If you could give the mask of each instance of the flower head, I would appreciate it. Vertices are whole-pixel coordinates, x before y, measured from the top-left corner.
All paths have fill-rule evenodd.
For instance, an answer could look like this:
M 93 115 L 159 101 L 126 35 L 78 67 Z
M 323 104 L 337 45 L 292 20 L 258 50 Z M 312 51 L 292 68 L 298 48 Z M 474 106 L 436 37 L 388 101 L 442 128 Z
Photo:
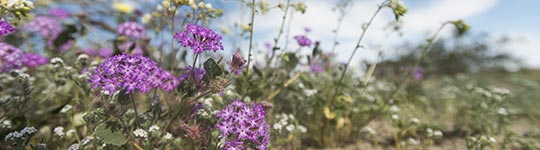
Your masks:
M 296 35 L 298 36 L 294 36 L 294 38 L 301 47 L 311 47 L 312 41 L 310 39 L 303 35 Z
M 196 54 L 202 53 L 204 51 L 208 50 L 212 50 L 215 52 L 219 50 L 223 50 L 224 48 L 221 42 L 222 37 L 221 36 L 210 29 L 202 26 L 190 24 L 188 24 L 183 32 L 174 34 L 174 39 L 177 39 L 180 44 L 185 47 L 190 47 L 194 52 Z
M 262 105 L 258 104 L 248 105 L 244 103 L 237 100 L 235 100 L 223 109 L 218 112 L 217 116 L 219 120 L 216 126 L 217 129 L 221 132 L 222 136 L 226 141 L 225 149 L 234 148 L 240 148 L 246 146 L 251 146 L 246 142 L 250 142 L 258 146 L 259 149 L 265 149 L 268 144 L 269 140 L 269 134 L 268 130 L 269 126 L 265 120 L 265 113 Z
M 93 84 L 93 88 L 99 88 L 110 93 L 113 93 L 119 90 L 124 90 L 128 93 L 131 93 L 137 90 L 143 93 L 147 92 L 154 88 L 159 88 L 170 91 L 178 85 L 177 79 L 170 73 L 158 67 L 156 62 L 146 57 L 139 55 L 133 55 L 121 54 L 105 59 L 104 62 L 97 67 L 94 74 L 90 77 L 89 82 Z
M 25 66 L 31 68 L 32 68 L 46 64 L 49 62 L 48 58 L 44 56 L 38 54 L 32 53 L 27 53 L 22 56 L 22 61 L 24 65 Z
M 146 35 L 144 27 L 139 24 L 140 23 L 134 22 L 126 22 L 119 24 L 116 30 L 117 32 L 117 34 L 122 35 L 129 37 L 138 38 L 144 38 Z
M 241 70 L 245 67 L 246 59 L 242 57 L 240 53 L 235 53 L 233 56 L 231 63 L 232 72 L 236 73 L 234 74 L 239 74 Z
M 0 68 L 2 72 L 8 72 L 13 69 L 18 69 L 22 68 L 23 64 L 23 60 L 22 62 L 21 59 L 23 55 L 22 51 L 11 45 L 6 43 L 1 43 L 0 41 Z
M 9 34 L 13 32 L 15 32 L 15 28 L 12 26 L 7 22 L 1 19 L 0 20 L 0 35 L 5 35 Z
M 39 16 L 37 17 L 26 25 L 25 24 L 25 29 L 28 29 L 32 31 L 36 32 L 40 35 L 44 37 L 54 37 L 51 39 L 55 39 L 55 38 L 61 31 L 61 27 L 59 23 L 54 19 L 46 16 Z
M 59 8 L 54 8 L 52 9 L 51 9 L 48 11 L 49 15 L 59 18 L 63 19 L 71 17 L 70 16 L 69 12 L 66 11 L 66 10 Z

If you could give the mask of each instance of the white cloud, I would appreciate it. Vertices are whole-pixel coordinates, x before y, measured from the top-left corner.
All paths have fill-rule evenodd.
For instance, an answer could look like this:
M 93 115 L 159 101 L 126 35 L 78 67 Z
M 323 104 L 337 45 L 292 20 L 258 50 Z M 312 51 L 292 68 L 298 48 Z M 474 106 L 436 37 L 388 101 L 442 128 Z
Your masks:
M 388 48 L 392 48 L 394 44 L 400 43 L 405 40 L 419 42 L 431 35 L 434 29 L 438 28 L 441 22 L 449 20 L 466 19 L 482 13 L 488 10 L 497 4 L 497 0 L 437 0 L 410 10 L 403 18 L 404 23 L 402 31 L 404 36 L 399 36 L 394 32 L 383 29 L 395 18 L 390 9 L 385 8 L 377 17 L 367 33 L 362 44 L 367 48 L 361 49 L 356 53 L 355 60 L 373 60 L 376 56 L 376 50 L 382 46 L 384 47 L 387 55 L 391 55 L 397 50 L 388 50 Z M 297 34 L 302 34 L 304 27 L 310 27 L 313 31 L 307 36 L 321 42 L 323 50 L 330 51 L 333 41 L 334 36 L 332 32 L 336 27 L 337 13 L 332 11 L 335 1 L 325 0 L 306 0 L 307 9 L 306 14 L 295 13 L 290 32 L 290 38 Z M 370 0 L 368 1 L 355 1 L 350 13 L 345 17 L 340 30 L 338 40 L 341 44 L 336 47 L 339 60 L 344 62 L 351 54 L 356 42 L 360 35 L 362 25 L 367 22 L 382 0 Z M 282 18 L 283 12 L 278 9 L 272 9 L 269 14 L 257 16 L 255 22 L 255 29 L 256 43 L 272 42 L 272 40 L 277 35 Z M 248 22 L 249 11 L 243 12 L 238 8 L 234 11 L 225 13 L 224 19 L 219 22 L 219 24 L 232 24 L 235 22 L 240 22 L 240 16 L 244 13 L 244 23 Z M 292 40 L 289 44 L 289 48 L 296 48 L 296 43 Z M 449 27 L 441 34 L 446 37 L 451 29 Z M 243 49 L 247 49 L 247 44 L 243 44 Z M 272 1 L 271 4 L 277 4 L 277 1 Z

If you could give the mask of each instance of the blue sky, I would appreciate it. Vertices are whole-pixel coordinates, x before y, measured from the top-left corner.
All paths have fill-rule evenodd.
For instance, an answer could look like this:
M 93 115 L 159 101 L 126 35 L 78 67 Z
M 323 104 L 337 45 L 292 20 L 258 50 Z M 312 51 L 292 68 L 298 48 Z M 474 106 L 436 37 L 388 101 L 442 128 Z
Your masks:
M 391 10 L 387 9 L 381 12 L 369 30 L 363 44 L 366 48 L 359 51 L 355 57 L 356 61 L 366 60 L 371 61 L 376 57 L 376 50 L 382 48 L 384 55 L 391 56 L 400 51 L 394 45 L 405 42 L 422 42 L 438 28 L 441 22 L 450 20 L 463 19 L 472 26 L 472 33 L 489 33 L 494 42 L 498 37 L 507 36 L 517 40 L 500 48 L 523 60 L 526 67 L 540 68 L 540 8 L 540 1 L 536 0 L 410 0 L 404 0 L 404 4 L 410 9 L 403 19 L 403 36 L 398 36 L 396 33 L 384 30 L 384 26 L 393 20 Z M 323 41 L 322 47 L 329 51 L 333 37 L 332 31 L 336 26 L 337 14 L 331 10 L 336 0 L 304 0 L 308 8 L 306 14 L 295 14 L 291 27 L 291 37 L 297 34 L 303 34 L 303 27 L 309 27 L 314 30 L 307 35 L 314 40 Z M 366 22 L 382 0 L 356 0 L 353 9 L 345 18 L 339 33 L 338 58 L 343 61 L 350 55 L 361 30 L 361 25 Z M 262 47 L 264 42 L 271 42 L 277 33 L 283 12 L 278 9 L 273 9 L 268 14 L 256 16 L 255 25 L 255 43 Z M 236 23 L 248 23 L 248 12 L 243 12 L 237 7 L 239 3 L 232 0 L 226 0 L 224 6 L 226 8 L 225 15 L 213 25 L 219 26 L 230 25 Z M 441 34 L 442 38 L 451 36 L 452 29 L 447 28 Z M 267 0 L 274 6 L 280 0 Z M 288 46 L 295 47 L 291 41 Z M 245 17 L 241 20 L 242 13 Z

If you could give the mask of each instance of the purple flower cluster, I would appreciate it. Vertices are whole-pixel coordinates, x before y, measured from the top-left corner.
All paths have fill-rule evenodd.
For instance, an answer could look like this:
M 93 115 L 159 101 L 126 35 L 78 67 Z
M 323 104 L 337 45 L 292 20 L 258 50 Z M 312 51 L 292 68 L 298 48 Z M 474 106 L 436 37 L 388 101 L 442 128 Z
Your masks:
M 15 28 L 9 24 L 9 23 L 5 21 L 0 18 L 0 35 L 5 35 L 9 34 L 13 32 L 15 32 Z
M 185 69 L 184 67 L 185 73 L 179 76 L 178 80 L 181 82 L 182 82 L 187 79 L 189 79 L 192 75 L 193 74 L 192 72 L 194 69 L 194 76 L 199 82 L 203 78 L 206 72 L 205 70 L 200 68 L 189 66 L 188 65 Z
M 59 8 L 54 8 L 52 9 L 51 9 L 48 11 L 49 15 L 62 19 L 69 18 L 70 16 L 69 12 L 66 11 L 66 10 Z
M 23 64 L 22 60 L 21 62 L 21 57 L 23 56 L 23 52 L 17 48 L 9 44 L 0 42 L 0 68 L 2 72 L 8 72 L 12 70 L 13 69 L 18 69 L 22 68 Z
M 49 62 L 48 58 L 44 56 L 38 54 L 32 53 L 27 53 L 22 56 L 22 59 L 24 66 L 31 68 L 32 68 L 46 64 Z
M 146 36 L 146 32 L 143 26 L 136 22 L 126 22 L 119 24 L 116 30 L 117 34 L 122 35 L 129 37 L 132 37 L 137 39 L 139 38 L 143 38 Z
M 132 93 L 136 90 L 145 93 L 154 88 L 160 88 L 170 92 L 179 84 L 178 80 L 169 72 L 158 67 L 156 62 L 146 57 L 139 55 L 135 55 L 121 54 L 105 59 L 104 62 L 97 67 L 93 75 L 90 77 L 89 82 L 93 84 L 93 88 L 99 88 L 112 94 L 118 90 L 124 90 L 128 93 Z
M 61 26 L 55 19 L 45 16 L 39 16 L 35 18 L 34 19 L 34 20 L 25 25 L 25 29 L 28 29 L 37 33 L 44 37 L 49 38 L 55 39 L 57 36 L 61 31 Z
M 246 146 L 253 144 L 253 145 L 257 145 L 259 150 L 263 150 L 266 149 L 270 139 L 269 136 L 269 126 L 265 120 L 265 113 L 262 105 L 254 103 L 251 107 L 245 103 L 237 100 L 233 100 L 233 102 L 223 109 L 218 112 L 217 116 L 219 120 L 216 127 L 221 133 L 223 138 L 227 139 L 226 140 L 224 149 L 246 149 Z
M 294 36 L 294 38 L 301 47 L 311 47 L 312 43 L 312 41 L 310 39 L 303 35 L 296 35 L 298 36 Z
M 174 34 L 174 39 L 177 39 L 180 44 L 185 47 L 189 47 L 193 50 L 195 54 L 199 54 L 206 50 L 212 50 L 215 52 L 219 50 L 224 50 L 224 48 L 221 42 L 222 37 L 221 36 L 210 29 L 205 27 L 191 24 L 188 24 L 183 32 Z
M 82 49 L 83 53 L 84 53 L 90 56 L 98 56 L 102 58 L 107 58 L 113 55 L 114 51 L 113 49 L 109 48 L 104 48 L 97 50 L 99 49 L 89 48 L 84 48 L 86 49 Z

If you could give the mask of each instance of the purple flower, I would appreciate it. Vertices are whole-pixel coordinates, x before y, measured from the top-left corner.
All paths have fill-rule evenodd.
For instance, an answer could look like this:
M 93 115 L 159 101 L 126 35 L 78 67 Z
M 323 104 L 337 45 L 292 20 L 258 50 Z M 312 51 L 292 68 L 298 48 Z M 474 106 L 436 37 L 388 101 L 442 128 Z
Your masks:
M 322 66 L 318 65 L 311 65 L 310 68 L 311 71 L 315 73 L 320 73 L 324 72 L 324 68 Z
M 145 93 L 155 88 L 160 88 L 170 92 L 178 85 L 178 80 L 170 73 L 158 67 L 156 62 L 146 57 L 139 55 L 135 55 L 121 54 L 105 59 L 104 62 L 97 67 L 93 75 L 90 77 L 89 82 L 92 83 L 92 88 L 99 88 L 110 93 L 111 94 L 119 90 L 124 90 L 128 93 L 132 93 L 137 90 L 143 93 Z
M 102 57 L 103 58 L 107 58 L 113 55 L 114 51 L 113 49 L 109 48 L 103 48 L 98 51 L 98 56 Z
M 304 31 L 307 33 L 311 32 L 312 30 L 312 29 L 308 27 L 304 27 Z
M 13 69 L 19 69 L 23 67 L 22 56 L 23 56 L 23 52 L 15 47 L 6 43 L 4 43 L 0 42 L 0 68 L 2 72 L 8 72 L 12 70 Z
M 310 39 L 303 35 L 296 35 L 298 36 L 294 36 L 294 38 L 301 47 L 310 47 L 312 43 L 312 41 Z
M 118 25 L 117 30 L 117 34 L 122 35 L 129 37 L 132 37 L 137 39 L 140 38 L 144 38 L 146 35 L 144 27 L 139 24 L 140 23 L 134 22 L 125 22 L 123 23 Z
M 198 81 L 202 80 L 202 79 L 206 73 L 204 69 L 199 68 L 195 67 L 194 68 L 191 66 L 189 66 L 185 68 L 185 73 L 179 76 L 178 80 L 181 82 L 185 80 L 190 78 L 192 75 L 193 74 L 192 71 L 195 70 L 194 75 L 194 76 Z
M 46 38 L 55 39 L 61 31 L 61 27 L 59 23 L 54 19 L 46 16 L 38 16 L 33 20 L 25 25 L 25 29 L 28 29 L 32 31 L 36 32 L 40 35 Z
M 224 48 L 221 42 L 222 37 L 221 36 L 210 29 L 205 27 L 191 24 L 188 24 L 183 32 L 174 34 L 174 39 L 177 39 L 180 44 L 185 47 L 189 47 L 193 50 L 195 54 L 199 54 L 206 50 L 212 50 L 215 52 L 219 50 L 224 50 Z
M 65 52 L 67 51 L 74 45 L 75 41 L 73 40 L 68 40 L 68 41 L 60 46 L 60 50 L 61 52 Z
M 15 28 L 9 24 L 9 23 L 5 21 L 0 18 L 0 35 L 5 35 L 15 32 Z
M 22 60 L 24 65 L 25 66 L 29 68 L 33 68 L 42 65 L 47 64 L 49 61 L 47 57 L 38 54 L 32 53 L 27 53 L 22 56 Z
M 239 74 L 243 68 L 245 68 L 246 59 L 242 57 L 243 56 L 239 53 L 235 53 L 233 56 L 231 63 L 231 67 L 232 69 L 230 70 L 236 74 Z
M 98 52 L 97 51 L 96 49 L 92 48 L 84 48 L 86 49 L 82 49 L 83 53 L 84 53 L 91 56 L 96 56 Z
M 222 134 L 222 138 L 226 140 L 224 149 L 228 149 L 239 148 L 246 149 L 243 147 L 248 147 L 252 145 L 256 145 L 258 149 L 266 149 L 269 142 L 269 131 L 268 133 L 269 125 L 265 121 L 265 113 L 262 105 L 258 104 L 252 104 L 251 106 L 237 100 L 233 100 L 233 102 L 218 112 L 217 117 L 219 120 L 216 127 Z
M 70 16 L 69 12 L 68 12 L 65 10 L 61 8 L 54 8 L 52 9 L 51 9 L 48 11 L 49 15 L 62 19 L 69 18 Z
M 406 66 L 405 65 L 404 70 L 409 72 L 412 73 L 413 78 L 415 78 L 417 80 L 422 80 L 424 76 L 423 73 L 424 73 L 424 69 L 422 67 L 418 66 L 413 68 L 410 66 Z

